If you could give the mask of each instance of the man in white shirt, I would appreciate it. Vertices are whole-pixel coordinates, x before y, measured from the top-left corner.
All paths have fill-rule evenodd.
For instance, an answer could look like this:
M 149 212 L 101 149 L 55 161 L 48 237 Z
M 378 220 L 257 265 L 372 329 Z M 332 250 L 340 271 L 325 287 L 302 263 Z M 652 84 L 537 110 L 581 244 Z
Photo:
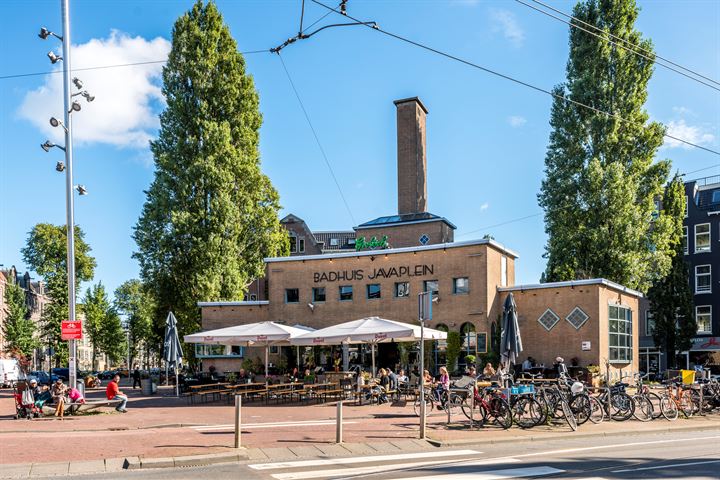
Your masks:
M 522 370 L 525 371 L 529 371 L 532 367 L 532 362 L 531 357 L 528 357 L 522 364 Z

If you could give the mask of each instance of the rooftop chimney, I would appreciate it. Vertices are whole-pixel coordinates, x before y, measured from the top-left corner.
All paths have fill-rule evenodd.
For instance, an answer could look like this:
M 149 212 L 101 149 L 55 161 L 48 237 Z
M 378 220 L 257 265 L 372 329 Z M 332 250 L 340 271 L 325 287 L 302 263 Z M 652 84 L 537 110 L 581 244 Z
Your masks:
M 426 125 L 426 115 L 428 111 L 418 97 L 393 101 L 397 108 L 398 190 L 398 213 L 403 214 L 427 212 L 427 166 L 425 133 Z

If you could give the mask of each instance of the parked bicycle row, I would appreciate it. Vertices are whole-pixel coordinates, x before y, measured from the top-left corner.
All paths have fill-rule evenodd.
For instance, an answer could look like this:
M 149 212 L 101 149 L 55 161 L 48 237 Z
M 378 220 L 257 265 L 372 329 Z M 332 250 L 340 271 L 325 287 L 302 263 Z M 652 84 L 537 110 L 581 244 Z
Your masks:
M 662 418 L 671 421 L 675 420 L 681 415 L 687 418 L 697 414 L 707 414 L 715 411 L 720 412 L 720 383 L 717 379 L 703 380 L 693 384 L 685 384 L 679 376 L 661 384 L 646 384 L 647 375 L 633 374 L 634 384 L 624 382 L 625 377 L 604 388 L 591 387 L 566 375 L 551 380 L 527 373 L 517 380 L 508 375 L 501 379 L 502 383 L 480 382 L 470 377 L 465 377 L 446 390 L 429 388 L 415 399 L 414 408 L 416 415 L 420 415 L 420 405 L 424 400 L 426 414 L 446 414 L 450 421 L 456 421 L 461 414 L 475 426 L 493 425 L 506 429 L 514 425 L 526 429 L 540 425 L 567 424 L 573 431 L 588 421 L 597 424 L 607 420 L 618 421 L 636 420 L 646 422 Z

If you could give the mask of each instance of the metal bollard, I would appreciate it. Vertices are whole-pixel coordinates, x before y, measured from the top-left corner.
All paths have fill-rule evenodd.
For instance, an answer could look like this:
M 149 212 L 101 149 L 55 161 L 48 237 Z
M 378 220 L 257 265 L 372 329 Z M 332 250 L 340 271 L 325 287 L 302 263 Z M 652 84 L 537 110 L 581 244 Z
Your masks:
M 343 411 L 342 407 L 344 402 L 341 400 L 337 402 L 336 426 L 336 443 L 343 443 Z
M 419 438 L 424 441 L 426 437 L 426 404 L 425 399 L 424 390 L 419 393 L 420 397 L 420 417 Z
M 700 391 L 699 395 L 700 399 L 699 410 L 700 416 L 705 416 L 705 414 L 703 408 L 704 401 L 703 400 L 703 390 L 704 392 L 703 384 L 700 384 Z
M 475 405 L 474 392 L 474 387 L 471 386 L 469 389 L 470 403 L 470 428 L 472 429 L 474 426 L 474 409 Z
M 235 433 L 234 444 L 235 448 L 240 448 L 241 446 L 241 395 L 235 395 Z
M 607 404 L 608 420 L 612 420 L 612 411 L 611 394 L 611 390 L 608 386 L 607 390 L 608 394 L 607 399 Z

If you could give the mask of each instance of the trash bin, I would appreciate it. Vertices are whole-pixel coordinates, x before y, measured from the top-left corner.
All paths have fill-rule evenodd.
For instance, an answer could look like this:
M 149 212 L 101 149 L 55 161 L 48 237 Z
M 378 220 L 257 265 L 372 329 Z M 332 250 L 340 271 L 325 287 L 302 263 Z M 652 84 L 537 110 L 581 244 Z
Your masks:
M 84 380 L 78 379 L 76 382 L 77 386 L 76 387 L 77 389 L 81 394 L 84 399 L 85 395 L 85 385 Z
M 152 388 L 152 380 L 150 379 L 146 379 L 142 381 L 142 391 L 143 395 L 152 395 L 153 391 Z
M 695 380 L 695 370 L 681 370 L 682 382 L 684 384 L 693 384 Z

